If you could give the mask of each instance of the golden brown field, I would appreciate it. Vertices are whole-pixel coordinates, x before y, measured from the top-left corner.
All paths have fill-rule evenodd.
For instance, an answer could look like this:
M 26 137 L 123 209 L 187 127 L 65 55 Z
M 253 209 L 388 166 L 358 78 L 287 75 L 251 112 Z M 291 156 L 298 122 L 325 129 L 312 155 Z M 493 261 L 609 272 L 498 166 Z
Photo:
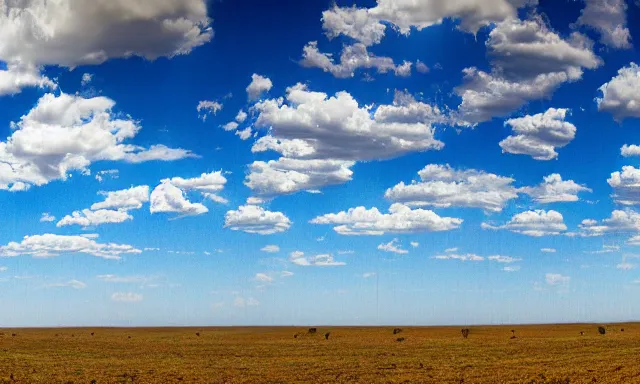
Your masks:
M 394 336 L 392 327 L 319 327 L 316 335 L 309 335 L 306 328 L 279 327 L 231 328 L 145 328 L 3 329 L 0 338 L 0 383 L 358 383 L 537 383 L 575 384 L 580 383 L 640 383 L 640 324 L 623 324 L 607 325 L 607 335 L 598 334 L 596 325 L 563 325 L 473 326 L 468 339 L 463 339 L 459 327 L 403 327 L 400 334 Z M 511 339 L 513 328 L 517 338 Z M 330 332 L 328 341 L 323 335 Z M 398 343 L 399 336 L 406 340 Z

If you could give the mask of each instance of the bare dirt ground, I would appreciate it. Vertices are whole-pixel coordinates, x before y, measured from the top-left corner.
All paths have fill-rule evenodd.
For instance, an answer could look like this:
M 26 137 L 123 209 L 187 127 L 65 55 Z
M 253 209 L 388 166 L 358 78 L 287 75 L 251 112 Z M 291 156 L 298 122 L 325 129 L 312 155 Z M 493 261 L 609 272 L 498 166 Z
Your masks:
M 394 336 L 392 327 L 318 327 L 316 334 L 309 334 L 307 328 L 279 327 L 179 328 L 148 328 L 2 329 L 0 337 L 0 383 L 317 383 L 456 383 L 519 384 L 640 383 L 640 324 L 622 324 L 606 325 L 607 333 L 601 336 L 597 330 L 598 324 L 564 325 L 471 326 L 468 340 L 462 337 L 460 327 L 401 327 L 403 331 Z

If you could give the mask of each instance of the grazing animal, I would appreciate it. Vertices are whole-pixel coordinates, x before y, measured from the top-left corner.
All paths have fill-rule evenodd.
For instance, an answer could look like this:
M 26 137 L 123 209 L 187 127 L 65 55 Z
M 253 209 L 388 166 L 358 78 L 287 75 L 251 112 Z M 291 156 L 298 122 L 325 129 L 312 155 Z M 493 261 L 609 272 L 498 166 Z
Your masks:
M 394 335 L 402 332 L 402 329 L 400 328 L 394 328 L 393 333 Z
M 94 332 L 91 332 L 91 336 L 94 336 Z
M 128 339 L 131 339 L 131 336 L 128 336 Z
M 620 328 L 622 329 L 619 331 L 624 332 L 624 328 Z
M 470 332 L 471 331 L 467 328 L 463 329 L 462 328 L 461 333 L 462 335 L 465 339 L 469 337 L 468 336 Z
M 330 332 L 326 332 L 324 336 L 326 340 L 328 340 L 330 335 Z
M 298 336 L 298 334 L 294 334 L 294 338 L 297 338 Z
M 405 341 L 405 338 L 403 337 L 398 338 L 396 340 L 397 342 L 401 342 Z
M 18 334 L 12 333 L 12 337 L 16 337 L 17 335 Z
M 199 332 L 194 333 L 197 334 L 195 335 L 199 337 L 200 335 L 200 333 Z
M 315 334 L 317 332 L 317 328 L 309 328 L 308 331 L 309 334 Z
M 581 331 L 580 334 L 582 336 L 584 336 L 584 331 Z
M 602 335 L 604 335 L 606 332 L 605 328 L 601 326 L 599 327 L 598 328 L 598 332 Z

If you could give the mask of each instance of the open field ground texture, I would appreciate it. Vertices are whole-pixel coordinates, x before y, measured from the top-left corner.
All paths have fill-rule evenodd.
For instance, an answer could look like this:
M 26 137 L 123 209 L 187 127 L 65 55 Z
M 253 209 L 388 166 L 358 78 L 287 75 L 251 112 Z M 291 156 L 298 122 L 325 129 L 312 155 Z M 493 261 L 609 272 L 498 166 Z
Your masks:
M 573 324 L 566 325 L 472 326 L 467 340 L 461 336 L 461 327 L 403 327 L 401 332 L 394 334 L 394 327 L 317 327 L 317 333 L 309 333 L 309 328 L 291 327 L 163 328 L 103 328 L 3 329 L 0 338 L 0 383 L 297 383 L 529 383 L 533 384 L 640 383 L 640 324 L 624 324 L 606 325 L 606 335 L 598 333 L 598 325 Z

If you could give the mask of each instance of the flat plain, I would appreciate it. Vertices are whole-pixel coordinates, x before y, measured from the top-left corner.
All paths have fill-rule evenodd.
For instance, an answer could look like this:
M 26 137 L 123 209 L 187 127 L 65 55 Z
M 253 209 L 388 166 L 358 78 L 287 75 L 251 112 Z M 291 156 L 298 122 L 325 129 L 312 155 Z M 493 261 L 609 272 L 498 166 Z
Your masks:
M 468 339 L 462 338 L 461 327 L 402 327 L 402 332 L 393 335 L 393 327 L 318 327 L 315 335 L 300 327 L 210 327 L 188 328 L 96 328 L 0 329 L 0 383 L 314 383 L 448 383 L 527 384 L 640 383 L 640 323 L 607 324 L 605 336 L 598 333 L 597 324 L 471 326 Z

